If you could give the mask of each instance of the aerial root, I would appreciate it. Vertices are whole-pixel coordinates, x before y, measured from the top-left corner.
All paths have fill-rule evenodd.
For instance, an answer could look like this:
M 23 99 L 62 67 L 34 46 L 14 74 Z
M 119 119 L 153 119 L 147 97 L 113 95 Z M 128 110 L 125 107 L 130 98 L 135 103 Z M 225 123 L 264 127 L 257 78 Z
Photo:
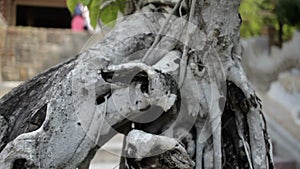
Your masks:
M 247 121 L 249 128 L 249 136 L 250 140 L 251 154 L 253 166 L 254 169 L 263 169 L 267 167 L 266 163 L 267 163 L 265 144 L 265 140 L 263 130 L 262 118 L 259 113 L 261 109 L 259 101 L 256 96 L 253 89 L 243 71 L 239 61 L 235 61 L 231 59 L 229 59 L 225 64 L 227 72 L 227 79 L 233 83 L 239 88 L 243 91 L 245 97 L 247 98 L 249 106 L 249 110 L 247 114 Z

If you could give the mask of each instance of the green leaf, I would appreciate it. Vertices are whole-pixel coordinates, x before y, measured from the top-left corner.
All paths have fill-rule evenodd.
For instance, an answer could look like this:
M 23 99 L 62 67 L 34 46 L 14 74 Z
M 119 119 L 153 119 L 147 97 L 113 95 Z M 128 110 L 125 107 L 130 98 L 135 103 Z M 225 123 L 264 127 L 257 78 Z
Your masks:
M 116 0 L 116 3 L 119 8 L 119 10 L 123 13 L 124 13 L 126 5 L 126 0 Z
M 73 14 L 75 9 L 78 2 L 78 0 L 67 0 L 67 6 L 69 10 L 71 13 L 72 14 Z
M 91 0 L 78 0 L 85 6 L 86 6 L 90 4 Z
M 90 4 L 88 5 L 90 20 L 91 25 L 95 28 L 97 24 L 97 21 L 100 15 L 100 8 L 102 1 L 103 0 L 91 0 Z
M 98 19 L 100 18 L 102 22 L 103 23 L 107 25 L 108 23 L 110 26 L 114 26 L 116 22 L 115 22 L 118 16 L 118 11 L 124 12 L 126 4 L 126 0 L 79 0 L 80 2 L 85 1 L 89 1 L 88 7 L 90 16 L 90 20 L 91 25 L 95 28 L 97 24 Z
M 112 2 L 102 8 L 100 11 L 100 17 L 101 21 L 105 24 L 109 24 L 109 23 L 114 25 L 115 22 L 117 18 L 118 14 L 119 6 L 114 2 Z

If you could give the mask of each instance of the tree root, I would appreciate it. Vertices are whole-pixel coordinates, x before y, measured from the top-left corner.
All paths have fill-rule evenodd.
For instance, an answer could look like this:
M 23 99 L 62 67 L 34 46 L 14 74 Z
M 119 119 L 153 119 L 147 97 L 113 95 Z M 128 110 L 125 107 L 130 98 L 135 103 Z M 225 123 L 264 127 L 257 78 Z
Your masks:
M 142 131 L 137 130 L 133 130 L 127 134 L 127 144 L 126 142 L 127 147 L 125 148 L 127 157 L 134 158 L 134 161 L 140 161 L 136 165 L 139 165 L 139 168 L 144 168 L 142 161 L 146 159 L 150 161 L 152 157 L 152 159 L 161 159 L 161 161 L 152 164 L 150 168 L 164 168 L 168 169 L 175 168 L 188 169 L 192 169 L 195 164 L 190 158 L 184 147 L 177 141 L 173 138 L 168 137 L 149 134 Z M 135 165 L 133 162 L 126 164 L 129 166 Z

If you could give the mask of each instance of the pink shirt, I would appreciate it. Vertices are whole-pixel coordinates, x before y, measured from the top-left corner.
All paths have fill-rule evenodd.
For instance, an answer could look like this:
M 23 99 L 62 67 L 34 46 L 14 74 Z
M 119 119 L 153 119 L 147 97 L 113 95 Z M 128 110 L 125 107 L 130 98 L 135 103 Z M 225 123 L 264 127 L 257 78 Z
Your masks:
M 71 26 L 72 30 L 76 32 L 80 32 L 84 31 L 85 22 L 83 17 L 82 17 L 78 15 L 74 17 L 73 18 L 71 24 Z

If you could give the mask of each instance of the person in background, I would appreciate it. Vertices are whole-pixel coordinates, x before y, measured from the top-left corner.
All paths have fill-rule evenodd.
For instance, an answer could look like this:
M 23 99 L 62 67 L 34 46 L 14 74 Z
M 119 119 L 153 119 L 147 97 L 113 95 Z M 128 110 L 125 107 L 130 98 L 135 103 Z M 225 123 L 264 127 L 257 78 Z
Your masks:
M 85 23 L 85 21 L 82 15 L 82 12 L 80 4 L 78 4 L 75 9 L 72 21 L 71 22 L 71 27 L 72 31 L 76 32 L 80 32 L 84 31 Z
M 93 33 L 94 32 L 94 28 L 92 27 L 90 23 L 89 12 L 88 8 L 85 6 L 84 8 L 83 6 L 82 13 L 83 18 L 84 16 L 85 22 L 85 28 L 88 32 Z

